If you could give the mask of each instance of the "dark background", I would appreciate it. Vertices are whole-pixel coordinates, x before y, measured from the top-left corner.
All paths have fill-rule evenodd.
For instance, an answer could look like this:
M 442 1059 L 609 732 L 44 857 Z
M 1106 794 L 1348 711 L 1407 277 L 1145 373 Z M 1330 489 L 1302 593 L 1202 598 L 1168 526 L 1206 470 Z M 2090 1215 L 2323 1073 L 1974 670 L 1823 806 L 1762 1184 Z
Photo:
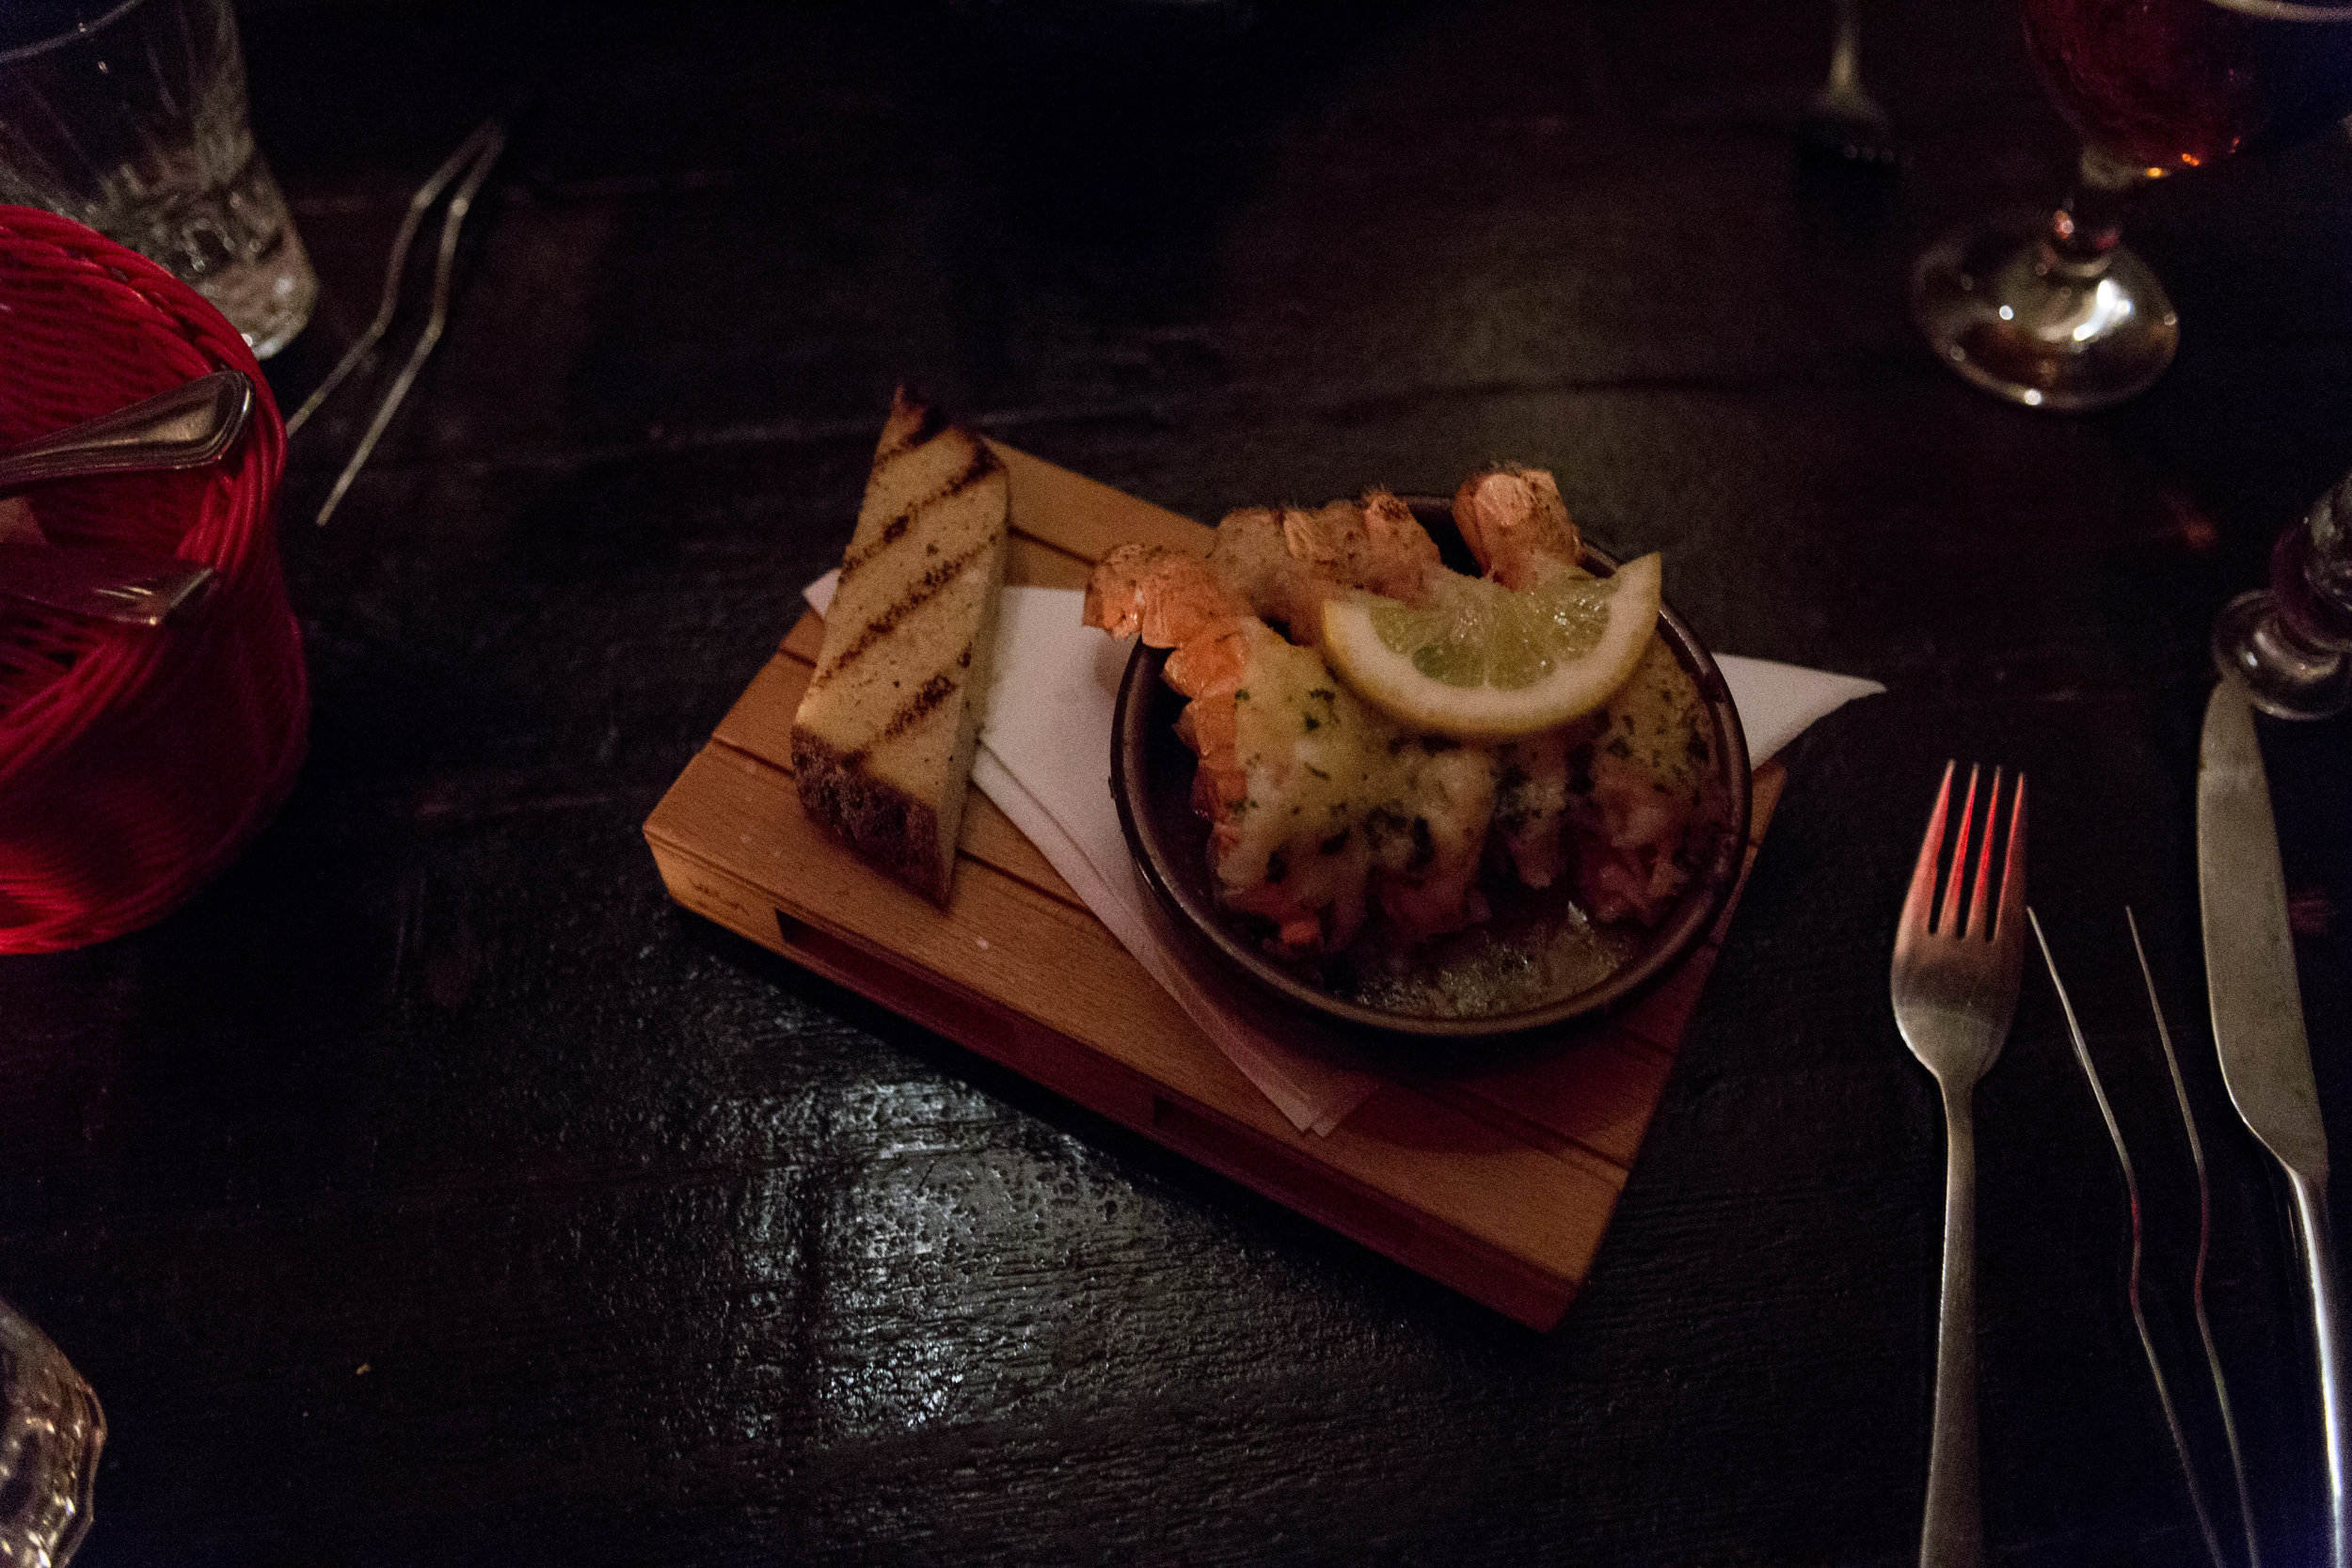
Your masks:
M 2261 575 L 2269 538 L 2352 462 L 2352 150 L 2341 138 L 2146 192 L 2129 226 L 2183 315 L 2181 359 L 2150 396 L 2100 419 L 2050 419 L 1986 400 L 1931 364 L 1905 314 L 1910 258 L 1949 222 L 2057 195 L 2073 153 L 1998 3 L 1866 5 L 1864 71 L 1901 122 L 1910 162 L 1883 185 L 1801 171 L 1790 134 L 1826 58 L 1828 8 L 1719 0 L 1297 0 L 1230 7 L 271 4 L 245 11 L 254 118 L 326 285 L 314 327 L 269 369 L 289 409 L 373 312 L 384 252 L 411 188 L 486 114 L 515 133 L 467 237 L 450 336 L 333 525 L 310 523 L 389 372 L 363 377 L 294 441 L 279 522 L 314 684 L 313 753 L 285 813 L 230 875 L 154 930 L 77 955 L 0 960 L 0 1284 L 98 1386 L 112 1425 L 86 1563 L 1486 1562 L 1897 1564 L 1915 1558 L 1931 1387 L 1943 1152 L 1934 1090 L 1894 1033 L 1884 981 L 1893 917 L 1936 768 L 1952 754 L 2033 774 L 2033 891 L 2142 1161 L 2156 1315 L 2228 1533 L 2232 1497 L 2185 1312 L 2195 1196 L 2122 917 L 2139 910 L 2215 1168 L 2214 1307 L 2272 1563 L 2317 1559 L 2317 1421 L 2279 1189 L 2227 1105 L 2202 1026 L 2191 805 L 2210 615 Z M 1194 515 L 1388 485 L 1440 492 L 1496 457 L 1550 466 L 1585 531 L 1614 551 L 1666 550 L 1669 596 L 1714 646 L 1885 681 L 1787 752 L 1792 783 L 1589 1286 L 1554 1335 L 1533 1335 L 672 909 L 637 829 L 843 546 L 890 388 L 903 378 L 1026 449 Z M 2030 970 L 2011 1043 L 1978 1099 L 1985 1514 L 2007 1563 L 2191 1563 L 2204 1560 L 2123 1305 L 2123 1191 L 2044 978 Z M 2311 896 L 2302 966 L 2325 1105 L 2347 1122 L 2345 728 L 2266 729 L 2291 888 Z

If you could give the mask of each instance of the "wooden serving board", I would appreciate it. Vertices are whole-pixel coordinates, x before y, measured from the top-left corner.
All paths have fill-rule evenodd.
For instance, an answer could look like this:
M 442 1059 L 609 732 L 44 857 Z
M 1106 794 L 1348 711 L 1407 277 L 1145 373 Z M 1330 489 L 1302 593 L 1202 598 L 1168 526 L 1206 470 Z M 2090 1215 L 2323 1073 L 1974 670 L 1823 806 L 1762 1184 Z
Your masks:
M 869 867 L 803 817 L 789 768 L 788 730 L 821 640 L 821 622 L 803 617 L 647 820 L 644 832 L 671 895 L 684 906 L 1535 1329 L 1555 1325 L 1589 1269 L 1731 915 L 1656 990 L 1613 1020 L 1568 1029 L 1557 1050 L 1464 1075 L 1387 1082 L 1327 1137 L 1299 1132 L 1223 1055 L 1093 916 L 1022 833 L 976 789 L 966 808 L 951 905 L 944 910 Z M 1081 587 L 1090 563 L 1116 544 L 1137 539 L 1204 552 L 1209 529 L 998 443 L 1011 478 L 1011 582 Z M 1749 863 L 1785 779 L 1770 763 L 1756 771 Z

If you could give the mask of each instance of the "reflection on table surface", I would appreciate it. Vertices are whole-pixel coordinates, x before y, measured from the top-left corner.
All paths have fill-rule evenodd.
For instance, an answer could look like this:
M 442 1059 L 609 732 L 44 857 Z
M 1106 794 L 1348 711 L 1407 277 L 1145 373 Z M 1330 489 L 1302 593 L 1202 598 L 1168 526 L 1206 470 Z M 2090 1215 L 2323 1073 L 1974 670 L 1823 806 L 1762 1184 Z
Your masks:
M 2048 199 L 2075 156 L 2002 8 L 1864 7 L 1867 76 L 1909 151 L 1892 179 L 1800 166 L 1790 138 L 1821 73 L 1829 16 L 1703 0 L 1631 8 L 1424 0 L 1218 7 L 1129 47 L 983 6 L 357 8 L 273 0 L 243 15 L 253 120 L 322 281 L 313 325 L 267 367 L 281 408 L 296 406 L 368 323 L 409 193 L 487 117 L 511 133 L 457 251 L 448 332 L 326 530 L 309 527 L 421 320 L 430 225 L 388 347 L 292 444 L 281 541 L 313 682 L 311 756 L 277 824 L 194 905 L 138 937 L 0 968 L 0 1285 L 103 1398 L 113 1433 L 81 1562 L 679 1560 L 1898 1562 L 1915 1555 L 1929 1437 L 1943 1154 L 1936 1099 L 1889 1014 L 1887 948 L 1930 787 L 1953 755 L 2031 773 L 2035 900 L 2141 1169 L 2150 1301 L 2181 1357 L 2196 1198 L 2122 911 L 2137 910 L 2204 1133 L 2216 1196 L 2208 1291 L 2270 1560 L 2295 1561 L 2321 1527 L 2316 1415 L 2279 1191 L 2230 1111 L 2203 1027 L 2191 802 L 2214 612 L 2265 577 L 2270 539 L 2350 466 L 2352 147 L 2334 136 L 2142 191 L 2130 233 L 2181 313 L 2179 358 L 2137 401 L 2079 420 L 2001 405 L 1935 366 L 1905 303 L 1913 257 L 1959 220 Z M 1555 1333 L 1537 1337 L 669 905 L 639 826 L 791 626 L 799 587 L 839 561 L 891 387 L 903 378 L 1023 449 L 1195 518 L 1248 503 L 1438 489 L 1504 457 L 1551 467 L 1579 526 L 1612 553 L 1665 552 L 1668 595 L 1712 647 L 1885 682 L 1796 742 L 1779 812 L 1584 1289 Z M 2127 1225 L 2113 1157 L 2046 985 L 2029 969 L 2010 1039 L 1976 1100 L 1985 1528 L 1998 1562 L 2204 1560 L 2122 1296 Z M 2265 728 L 2324 1110 L 2351 1127 L 2344 911 L 2352 898 L 2344 728 Z M 2185 1399 L 2191 1439 L 2218 1455 L 2215 1417 Z

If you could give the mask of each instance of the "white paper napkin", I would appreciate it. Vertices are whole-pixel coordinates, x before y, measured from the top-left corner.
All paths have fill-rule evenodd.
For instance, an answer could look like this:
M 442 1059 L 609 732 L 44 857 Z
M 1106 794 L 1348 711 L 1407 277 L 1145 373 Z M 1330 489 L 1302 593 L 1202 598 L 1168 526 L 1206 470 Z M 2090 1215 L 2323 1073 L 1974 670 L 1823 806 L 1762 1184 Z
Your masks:
M 1026 834 L 1071 887 L 1229 1059 L 1301 1130 L 1326 1135 L 1379 1085 L 1379 1077 L 1335 1065 L 1311 1049 L 1300 1049 L 1301 1023 L 1237 982 L 1184 961 L 1177 934 L 1135 866 L 1118 820 L 1107 776 L 1117 686 L 1132 647 L 1082 626 L 1080 592 L 1012 586 L 1005 594 L 973 782 Z M 1880 684 L 1769 661 L 1718 656 L 1756 762 L 1762 762 L 1815 721 L 1851 700 L 1884 690 Z M 830 604 L 837 575 L 831 573 L 809 586 L 805 597 L 821 614 Z

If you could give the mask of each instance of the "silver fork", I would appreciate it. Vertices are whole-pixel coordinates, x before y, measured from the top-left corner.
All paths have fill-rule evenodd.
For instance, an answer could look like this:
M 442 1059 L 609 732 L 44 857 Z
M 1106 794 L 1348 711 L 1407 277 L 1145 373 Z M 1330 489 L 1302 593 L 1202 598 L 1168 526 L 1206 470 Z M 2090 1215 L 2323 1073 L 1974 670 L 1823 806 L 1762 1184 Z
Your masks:
M 1934 800 L 1898 927 L 1890 978 L 1893 1010 L 1905 1043 L 1939 1083 L 1948 1134 L 1945 1236 L 1932 1434 L 1920 1559 L 1922 1568 L 1971 1568 L 1982 1562 L 1973 1275 L 1975 1160 L 1972 1110 L 1974 1087 L 1996 1058 L 2010 1028 L 2020 984 L 2025 926 L 2026 779 L 2017 778 L 1996 905 L 1990 907 L 2001 775 L 1994 769 L 1973 879 L 1967 877 L 1979 769 L 1972 766 L 1939 913 L 1936 895 L 1955 764 L 1947 764 Z M 1972 884 L 1963 921 L 1963 881 Z

